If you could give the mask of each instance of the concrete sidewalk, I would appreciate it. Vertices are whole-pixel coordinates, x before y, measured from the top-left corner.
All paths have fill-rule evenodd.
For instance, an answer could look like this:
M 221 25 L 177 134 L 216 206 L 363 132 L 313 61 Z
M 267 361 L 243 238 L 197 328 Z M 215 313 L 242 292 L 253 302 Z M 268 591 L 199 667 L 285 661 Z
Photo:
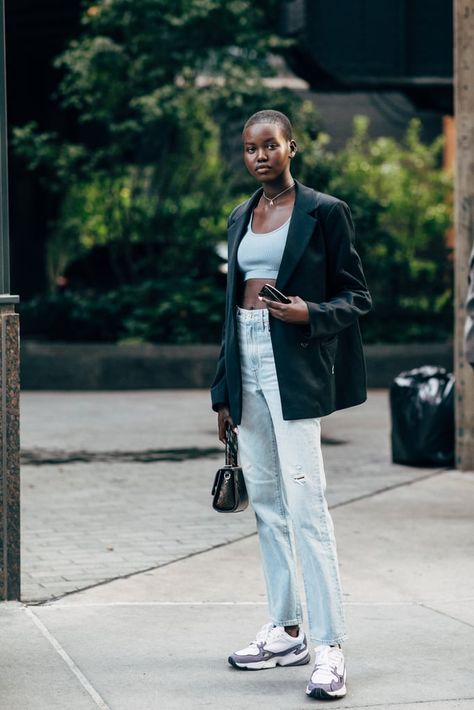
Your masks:
M 223 448 L 216 438 L 216 416 L 210 409 L 207 391 L 165 391 L 96 393 L 28 392 L 22 395 L 22 554 L 23 558 L 22 597 L 23 601 L 43 601 L 112 579 L 152 569 L 245 537 L 256 530 L 253 515 L 219 516 L 210 507 L 210 489 L 214 473 L 223 460 Z M 367 404 L 330 415 L 322 421 L 324 458 L 328 481 L 328 498 L 331 509 L 392 486 L 403 485 L 437 473 L 435 469 L 412 468 L 390 464 L 387 390 L 371 391 Z
M 257 704 L 263 710 L 297 710 L 319 704 L 305 696 L 304 689 L 311 668 L 279 668 L 260 673 L 240 673 L 226 665 L 227 653 L 246 644 L 268 618 L 256 536 L 248 533 L 253 530 L 253 515 L 248 511 L 240 516 L 213 516 L 220 527 L 209 530 L 221 542 L 148 570 L 40 604 L 2 604 L 0 611 L 4 642 L 0 651 L 0 707 L 10 710 L 105 710 L 190 710 L 196 708 L 243 710 Z M 336 704 L 341 708 L 401 708 L 412 710 L 474 709 L 474 610 L 473 513 L 474 475 L 431 469 L 410 469 L 389 462 L 387 392 L 371 392 L 367 404 L 324 419 L 325 457 L 331 505 L 337 536 L 350 638 L 345 647 L 348 666 L 348 696 Z M 168 411 L 170 448 L 183 445 L 183 411 L 199 411 L 202 401 L 184 398 Z M 178 468 L 190 463 L 161 463 L 159 476 L 145 475 L 143 498 L 170 476 L 176 475 L 174 490 L 194 478 L 179 476 Z M 123 449 L 151 448 L 146 434 L 137 431 L 150 414 L 140 420 L 137 399 L 129 439 L 121 438 Z M 195 515 L 194 538 L 200 540 L 200 522 L 206 519 L 209 504 L 206 475 L 206 496 L 199 497 L 202 479 L 197 484 L 198 505 L 185 514 Z M 204 448 L 213 436 L 213 419 L 196 419 L 193 444 Z M 139 487 L 146 464 L 134 464 L 121 478 L 127 494 Z M 31 425 L 23 440 L 29 450 L 48 445 L 47 423 L 41 422 L 41 437 Z M 87 450 L 111 449 L 106 425 L 102 435 L 80 443 Z M 93 479 L 67 463 L 73 490 Z M 203 457 L 193 476 L 216 465 L 220 459 Z M 37 401 L 26 403 L 26 427 Z M 64 484 L 60 492 L 69 509 L 73 508 Z M 32 510 L 37 487 L 26 493 Z M 127 518 L 117 516 L 116 523 L 126 530 Z M 30 463 L 32 481 L 39 469 Z M 180 522 L 175 498 L 175 525 Z M 170 505 L 169 490 L 165 485 L 164 495 Z M 97 417 L 105 412 L 96 403 Z M 230 533 L 233 524 L 243 527 Z M 178 542 L 171 554 L 179 553 Z M 134 481 L 127 487 L 128 474 Z

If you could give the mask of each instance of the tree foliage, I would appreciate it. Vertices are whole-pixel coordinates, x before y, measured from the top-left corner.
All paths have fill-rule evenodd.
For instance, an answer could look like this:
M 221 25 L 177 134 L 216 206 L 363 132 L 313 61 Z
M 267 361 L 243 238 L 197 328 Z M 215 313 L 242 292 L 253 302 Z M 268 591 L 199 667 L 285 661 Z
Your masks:
M 212 0 L 99 0 L 85 4 L 81 34 L 56 61 L 60 79 L 56 96 L 57 106 L 69 119 L 69 129 L 63 134 L 49 133 L 34 123 L 14 129 L 15 149 L 58 195 L 59 212 L 49 234 L 47 260 L 50 293 L 24 305 L 24 331 L 35 333 L 35 323 L 42 322 L 42 333 L 55 338 L 121 340 L 129 338 L 162 342 L 216 341 L 219 335 L 225 284 L 215 246 L 225 238 L 226 217 L 232 206 L 256 187 L 240 163 L 240 130 L 246 117 L 265 106 L 280 109 L 292 117 L 300 149 L 294 163 L 295 176 L 320 190 L 333 193 L 350 203 L 357 227 L 357 240 L 377 309 L 364 322 L 367 340 L 445 337 L 450 327 L 448 316 L 452 296 L 451 273 L 443 235 L 450 221 L 449 180 L 438 167 L 441 139 L 428 147 L 419 140 L 419 123 L 411 123 L 403 145 L 389 138 L 370 139 L 365 117 L 356 118 L 353 136 L 341 153 L 333 153 L 314 106 L 288 90 L 270 90 L 263 79 L 274 74 L 273 59 L 289 43 L 276 35 L 279 0 L 234 0 L 224 3 Z
M 427 145 L 420 140 L 421 123 L 418 118 L 410 120 L 402 143 L 387 137 L 369 139 L 369 122 L 366 116 L 355 116 L 353 137 L 335 158 L 332 177 L 327 185 L 330 192 L 343 196 L 351 206 L 357 228 L 357 242 L 375 304 L 375 310 L 361 322 L 365 337 L 371 341 L 443 340 L 450 336 L 452 329 L 453 272 L 451 251 L 447 243 L 447 231 L 452 222 L 452 206 L 451 202 L 452 176 L 440 167 L 443 135 Z

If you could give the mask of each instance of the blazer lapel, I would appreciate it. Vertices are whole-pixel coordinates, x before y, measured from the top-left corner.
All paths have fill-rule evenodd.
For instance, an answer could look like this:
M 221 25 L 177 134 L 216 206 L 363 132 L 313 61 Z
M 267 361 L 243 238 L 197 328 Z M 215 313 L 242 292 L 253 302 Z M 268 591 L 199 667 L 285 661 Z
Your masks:
M 296 192 L 295 203 L 289 226 L 286 243 L 275 285 L 279 290 L 283 290 L 290 276 L 304 252 L 313 232 L 318 218 L 308 213 L 315 210 L 316 205 L 315 192 L 295 180 L 296 186 Z

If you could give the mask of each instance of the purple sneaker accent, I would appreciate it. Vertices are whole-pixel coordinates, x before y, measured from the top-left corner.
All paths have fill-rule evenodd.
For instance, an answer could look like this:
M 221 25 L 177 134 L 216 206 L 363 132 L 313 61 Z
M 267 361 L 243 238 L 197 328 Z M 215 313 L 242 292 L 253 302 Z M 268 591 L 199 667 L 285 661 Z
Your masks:
M 232 654 L 228 657 L 229 664 L 236 668 L 243 670 L 258 670 L 277 667 L 277 665 L 289 667 L 308 664 L 310 659 L 306 637 L 303 633 L 303 639 L 295 640 L 295 644 L 286 649 L 278 650 L 273 651 L 267 648 L 267 639 L 261 640 L 256 640 L 249 645 L 257 648 L 257 653 L 253 654 L 247 654 L 236 652 Z M 271 637 L 268 641 L 268 643 L 272 643 Z
M 313 698 L 321 700 L 327 700 L 345 697 L 347 691 L 345 686 L 346 676 L 344 657 L 341 650 L 327 646 L 320 646 L 316 648 L 316 656 L 314 668 L 306 690 L 306 694 Z

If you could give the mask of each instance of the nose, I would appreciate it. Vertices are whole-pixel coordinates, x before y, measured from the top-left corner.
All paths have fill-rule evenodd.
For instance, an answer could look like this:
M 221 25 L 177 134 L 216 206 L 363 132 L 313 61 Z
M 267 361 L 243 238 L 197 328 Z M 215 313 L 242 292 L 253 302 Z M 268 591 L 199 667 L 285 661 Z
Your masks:
M 266 153 L 264 148 L 262 148 L 257 150 L 257 162 L 265 162 L 267 159 Z

